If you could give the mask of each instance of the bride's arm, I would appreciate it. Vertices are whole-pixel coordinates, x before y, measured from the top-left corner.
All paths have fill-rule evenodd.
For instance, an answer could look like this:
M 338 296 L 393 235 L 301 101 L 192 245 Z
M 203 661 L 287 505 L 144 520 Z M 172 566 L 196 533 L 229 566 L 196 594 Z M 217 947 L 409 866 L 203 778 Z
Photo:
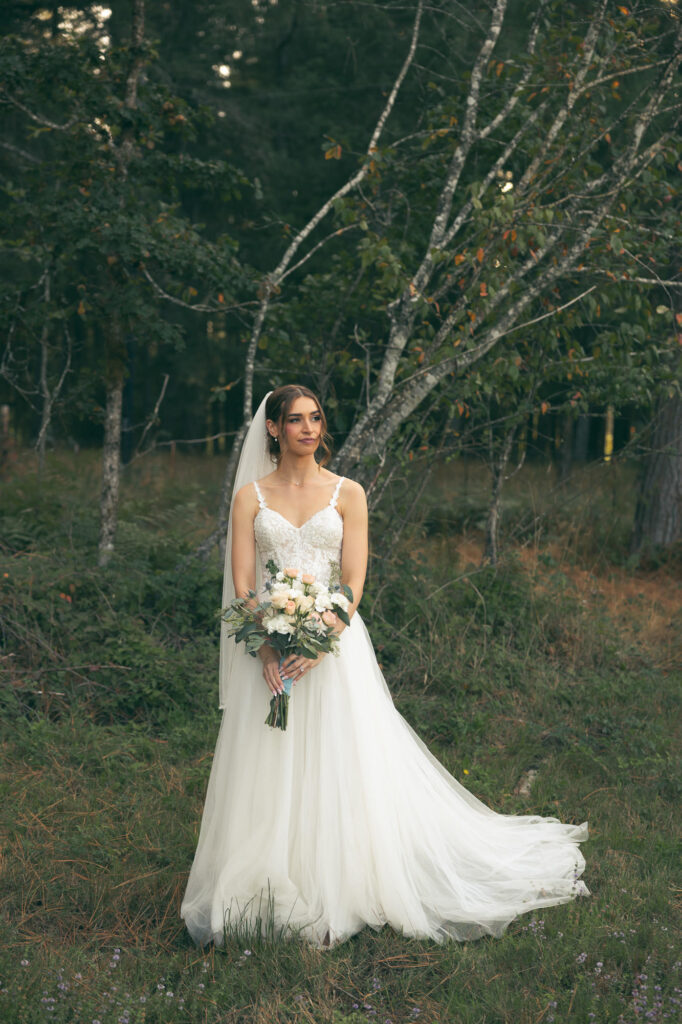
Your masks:
M 256 553 L 254 527 L 254 521 L 258 505 L 253 486 L 248 484 L 239 490 L 235 496 L 232 508 L 232 537 L 231 560 L 233 581 L 236 596 L 247 598 L 249 590 L 254 591 L 256 583 Z M 283 686 L 279 671 L 279 655 L 270 645 L 263 645 L 258 652 L 263 664 L 263 676 L 272 693 L 282 692 Z
M 254 526 L 254 520 L 257 509 L 257 503 L 252 485 L 247 484 L 238 491 L 234 498 L 232 510 L 232 537 L 231 560 L 233 582 L 236 596 L 242 598 L 247 598 L 249 590 L 255 590 L 256 572 L 256 556 Z
M 366 575 L 368 552 L 368 515 L 365 491 L 359 483 L 351 480 L 345 480 L 341 488 L 342 500 L 342 513 L 344 525 L 341 572 L 341 581 L 349 586 L 353 594 L 353 601 L 348 610 L 349 618 L 353 615 L 361 599 Z M 336 631 L 341 632 L 347 627 L 339 621 Z

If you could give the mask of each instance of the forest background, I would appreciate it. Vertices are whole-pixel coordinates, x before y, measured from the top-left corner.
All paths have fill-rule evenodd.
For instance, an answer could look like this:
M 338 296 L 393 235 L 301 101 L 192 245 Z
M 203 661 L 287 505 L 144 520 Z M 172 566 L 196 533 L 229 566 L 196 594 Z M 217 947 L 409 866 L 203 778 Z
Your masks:
M 0 618 L 3 726 L 3 951 L 1 997 L 11 1020 L 446 1020 L 487 1021 L 665 1019 L 679 1007 L 673 806 L 681 787 L 676 759 L 682 468 L 679 77 L 681 37 L 678 4 L 496 0 L 487 4 L 315 2 L 53 4 L 14 0 L 0 10 L 0 259 L 2 263 L 0 389 Z M 336 449 L 332 469 L 363 481 L 370 503 L 372 550 L 363 610 L 397 705 L 449 768 L 495 809 L 591 820 L 589 900 L 517 924 L 502 941 L 451 948 L 366 932 L 330 955 L 233 937 L 222 954 L 194 952 L 177 916 L 193 851 L 217 725 L 217 618 L 225 527 L 235 461 L 254 407 L 269 388 L 293 379 L 314 387 L 323 401 Z

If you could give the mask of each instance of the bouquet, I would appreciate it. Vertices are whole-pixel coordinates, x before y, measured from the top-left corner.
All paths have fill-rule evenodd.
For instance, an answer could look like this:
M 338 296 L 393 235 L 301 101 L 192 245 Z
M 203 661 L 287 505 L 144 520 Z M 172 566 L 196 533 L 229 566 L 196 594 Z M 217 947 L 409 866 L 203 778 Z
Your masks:
M 265 582 L 261 597 L 251 590 L 246 598 L 236 598 L 221 614 L 236 642 L 243 642 L 248 653 L 255 657 L 262 646 L 268 644 L 280 653 L 280 668 L 288 655 L 294 654 L 313 659 L 321 653 L 338 653 L 339 636 L 335 629 L 337 618 L 346 624 L 350 624 L 348 609 L 353 599 L 351 588 L 339 582 L 331 583 L 329 587 L 317 581 L 314 575 L 290 568 L 280 570 L 271 559 L 266 566 L 271 577 Z M 285 730 L 287 726 L 288 706 L 293 680 L 286 677 L 283 681 L 284 693 L 273 695 L 265 724 Z

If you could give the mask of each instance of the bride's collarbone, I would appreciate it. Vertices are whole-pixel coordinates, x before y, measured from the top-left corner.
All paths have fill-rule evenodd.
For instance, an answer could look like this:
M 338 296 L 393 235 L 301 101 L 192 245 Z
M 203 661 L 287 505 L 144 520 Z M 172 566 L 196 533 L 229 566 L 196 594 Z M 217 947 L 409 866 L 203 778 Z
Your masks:
M 259 484 L 263 496 L 265 507 L 283 518 L 294 527 L 299 529 L 326 508 L 331 506 L 340 477 L 332 477 L 332 479 L 299 486 L 289 482 Z

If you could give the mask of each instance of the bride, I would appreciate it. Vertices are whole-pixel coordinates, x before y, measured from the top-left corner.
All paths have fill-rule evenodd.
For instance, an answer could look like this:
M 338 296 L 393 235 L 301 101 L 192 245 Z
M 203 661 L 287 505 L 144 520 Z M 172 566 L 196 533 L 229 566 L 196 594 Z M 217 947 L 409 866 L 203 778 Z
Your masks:
M 313 659 L 290 655 L 281 671 L 294 680 L 286 732 L 264 725 L 272 695 L 283 689 L 277 653 L 265 646 L 254 659 L 221 628 L 220 693 L 221 720 L 194 860 L 181 906 L 181 915 L 195 943 L 222 945 L 225 934 L 300 935 L 317 947 L 334 946 L 368 925 L 377 931 L 386 923 L 402 934 L 439 941 L 472 939 L 488 933 L 499 937 L 515 916 L 590 893 L 580 878 L 586 863 L 577 845 L 588 838 L 587 824 L 564 824 L 554 817 L 498 814 L 471 794 L 438 761 L 395 708 L 358 610 L 367 563 L 367 509 L 363 487 L 324 468 L 329 456 L 324 413 L 314 393 L 304 386 L 285 385 L 269 393 L 258 408 L 242 449 L 228 528 L 222 605 L 260 587 L 267 561 L 304 571 L 327 583 L 334 568 L 353 591 L 349 628 L 338 622 L 339 652 Z

